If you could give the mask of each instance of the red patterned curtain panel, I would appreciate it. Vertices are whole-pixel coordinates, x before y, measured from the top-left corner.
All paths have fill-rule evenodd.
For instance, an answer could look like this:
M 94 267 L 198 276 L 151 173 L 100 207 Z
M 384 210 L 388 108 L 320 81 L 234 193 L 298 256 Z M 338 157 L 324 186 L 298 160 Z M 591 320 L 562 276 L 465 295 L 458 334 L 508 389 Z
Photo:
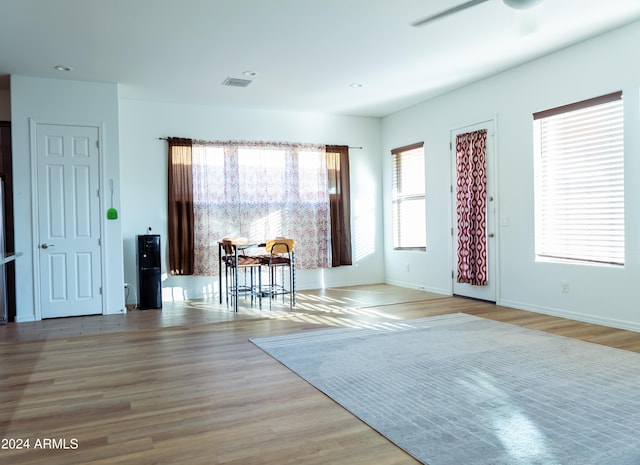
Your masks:
M 457 178 L 456 203 L 458 238 L 457 252 L 458 258 L 458 282 L 481 286 L 487 284 L 487 254 L 486 209 L 487 204 L 486 187 L 486 149 L 487 129 L 457 135 L 456 140 L 456 154 Z

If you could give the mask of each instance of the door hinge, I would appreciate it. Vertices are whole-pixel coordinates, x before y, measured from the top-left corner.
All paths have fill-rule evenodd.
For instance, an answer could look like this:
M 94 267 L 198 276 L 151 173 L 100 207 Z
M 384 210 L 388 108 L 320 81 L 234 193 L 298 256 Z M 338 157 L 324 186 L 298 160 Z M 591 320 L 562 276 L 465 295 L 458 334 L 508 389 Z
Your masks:
M 102 245 L 101 242 L 101 238 L 98 238 L 98 245 L 101 246 Z
M 452 269 L 451 274 L 451 275 L 452 280 L 455 276 L 454 277 L 454 272 Z
M 96 148 L 100 148 L 100 145 L 99 140 L 96 140 Z
M 101 285 L 99 288 L 99 294 L 101 295 L 103 294 L 103 290 Z
M 451 228 L 451 236 L 455 235 L 454 234 L 454 230 L 455 229 Z

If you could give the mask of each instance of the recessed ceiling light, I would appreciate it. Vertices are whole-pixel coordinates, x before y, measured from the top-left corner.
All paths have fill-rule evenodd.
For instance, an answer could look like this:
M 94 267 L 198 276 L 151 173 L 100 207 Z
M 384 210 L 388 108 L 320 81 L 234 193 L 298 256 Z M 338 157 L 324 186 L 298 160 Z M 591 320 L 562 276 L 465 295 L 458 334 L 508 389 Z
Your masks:
M 251 76 L 252 77 L 257 75 L 258 73 L 254 71 L 248 70 L 243 72 L 243 75 L 247 76 Z
M 54 65 L 54 69 L 61 72 L 65 72 L 72 71 L 73 69 L 72 67 L 60 65 L 56 65 L 55 67 Z
M 363 87 L 363 84 L 359 83 L 352 83 L 350 86 L 350 87 L 355 88 L 359 88 Z

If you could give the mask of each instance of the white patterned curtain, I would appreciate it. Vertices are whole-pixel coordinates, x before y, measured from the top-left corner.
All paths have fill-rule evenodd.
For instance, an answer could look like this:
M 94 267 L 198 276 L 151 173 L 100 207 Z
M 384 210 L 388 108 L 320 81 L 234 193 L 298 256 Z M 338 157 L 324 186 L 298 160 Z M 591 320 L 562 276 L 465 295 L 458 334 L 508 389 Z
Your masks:
M 259 142 L 197 142 L 193 142 L 194 233 L 194 274 L 210 276 L 218 273 L 218 241 L 223 237 L 246 237 L 252 240 L 262 241 L 281 236 L 296 240 L 296 265 L 298 269 L 312 269 L 330 267 L 330 225 L 329 200 L 325 146 L 315 145 Z

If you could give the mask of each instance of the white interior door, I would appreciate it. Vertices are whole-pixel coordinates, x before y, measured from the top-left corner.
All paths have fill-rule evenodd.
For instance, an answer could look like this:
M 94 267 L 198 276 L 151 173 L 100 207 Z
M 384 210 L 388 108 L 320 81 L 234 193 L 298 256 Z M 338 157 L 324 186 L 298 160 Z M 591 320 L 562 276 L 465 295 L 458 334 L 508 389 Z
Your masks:
M 103 312 L 102 294 L 100 234 L 99 168 L 98 127 L 44 124 L 38 123 L 35 130 L 36 136 L 38 211 L 38 239 L 40 300 L 41 318 L 46 318 L 98 314 Z
M 495 170 L 495 137 L 494 120 L 480 123 L 451 131 L 452 178 L 452 196 L 453 222 L 452 226 L 453 244 L 453 294 L 495 302 L 496 294 L 496 215 L 495 180 L 494 176 Z M 458 184 L 457 157 L 456 143 L 458 135 L 474 132 L 483 129 L 487 129 L 486 148 L 486 163 L 485 167 L 486 181 L 486 208 L 484 212 L 486 223 L 486 227 L 483 233 L 486 238 L 486 258 L 487 282 L 483 285 L 476 285 L 465 282 L 459 282 L 459 255 L 460 249 L 459 240 L 458 217 L 456 197 L 456 189 Z

